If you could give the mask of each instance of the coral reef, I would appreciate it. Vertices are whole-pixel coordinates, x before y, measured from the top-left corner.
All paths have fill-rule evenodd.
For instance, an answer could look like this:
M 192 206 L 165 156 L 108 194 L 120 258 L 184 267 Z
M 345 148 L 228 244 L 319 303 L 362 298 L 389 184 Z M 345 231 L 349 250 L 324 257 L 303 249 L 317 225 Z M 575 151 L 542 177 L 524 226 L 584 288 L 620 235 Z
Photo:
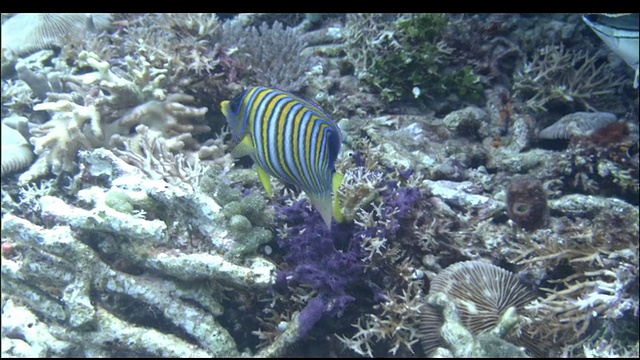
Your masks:
M 478 102 L 482 97 L 482 86 L 470 67 L 452 68 L 445 66 L 452 51 L 441 39 L 441 33 L 448 23 L 448 17 L 443 14 L 411 14 L 392 19 L 393 24 L 382 27 L 372 24 L 376 22 L 375 15 L 364 15 L 351 17 L 351 32 L 367 38 L 360 40 L 364 49 L 351 52 L 356 69 L 367 71 L 360 76 L 368 84 L 387 102 L 414 99 L 427 104 L 438 112 L 449 110 L 442 107 L 442 99 L 448 97 L 457 97 L 458 101 Z M 358 45 L 357 41 L 352 46 Z
M 541 335 L 558 343 L 579 341 L 586 333 L 593 333 L 596 323 L 604 323 L 602 330 L 595 330 L 599 337 L 610 340 L 617 336 L 619 341 L 627 342 L 635 340 L 626 338 L 625 334 L 633 335 L 632 325 L 624 320 L 625 315 L 637 319 L 638 309 L 637 282 L 637 269 L 638 229 L 637 224 L 638 208 L 620 200 L 574 194 L 550 202 L 549 207 L 551 212 L 565 215 L 557 231 L 539 231 L 531 235 L 521 234 L 519 239 L 509 251 L 510 261 L 524 266 L 522 276 L 536 282 L 546 294 L 527 306 L 535 323 L 544 324 L 545 330 Z M 591 224 L 586 228 L 582 227 L 585 222 Z M 617 209 L 614 213 L 606 209 Z
M 1 268 L 2 356 L 105 357 L 349 357 L 407 357 L 638 356 L 638 123 L 637 91 L 631 87 L 629 67 L 599 40 L 577 14 L 301 14 L 122 13 L 109 15 L 109 25 L 86 37 L 85 29 L 60 37 L 44 49 L 2 59 L 2 136 L 12 127 L 20 151 L 36 155 L 30 167 L 5 169 L 7 151 L 3 147 Z M 275 181 L 267 197 L 250 158 L 231 158 L 232 138 L 217 104 L 257 85 L 283 87 L 315 102 L 338 121 L 344 140 L 334 168 L 345 176 L 337 195 L 345 221 L 328 228 L 301 190 Z M 4 37 L 7 23 L 19 15 L 2 14 Z M 94 19 L 93 15 L 76 15 L 70 19 Z
M 98 59 L 96 54 L 84 52 L 79 55 L 79 61 L 84 61 L 96 71 L 70 77 L 69 80 L 85 86 L 85 90 L 97 83 L 103 90 L 88 94 L 84 101 L 84 105 L 75 103 L 69 94 L 59 94 L 59 100 L 40 103 L 32 107 L 36 111 L 47 111 L 52 114 L 50 120 L 31 131 L 34 135 L 31 139 L 36 154 L 45 156 L 52 173 L 71 172 L 76 165 L 75 158 L 79 149 L 87 150 L 99 147 L 108 146 L 122 134 L 129 134 L 131 128 L 139 124 L 147 125 L 161 136 L 167 137 L 167 147 L 173 151 L 183 150 L 185 147 L 198 148 L 191 136 L 211 130 L 205 125 L 192 123 L 193 119 L 202 122 L 207 109 L 185 106 L 183 102 L 193 102 L 193 97 L 183 94 L 160 95 L 164 100 L 150 100 L 128 110 L 118 118 L 113 118 L 113 111 L 135 104 L 145 97 L 147 82 L 155 83 L 155 78 L 147 78 L 140 73 L 141 82 L 127 80 L 115 74 L 108 63 Z M 22 179 L 23 184 L 32 179 Z M 50 94 L 48 99 L 52 100 L 54 94 Z
M 52 319 L 65 320 L 77 331 L 95 332 L 98 338 L 127 333 L 128 324 L 112 320 L 114 316 L 127 319 L 125 301 L 134 301 L 147 308 L 148 315 L 161 321 L 156 329 L 139 328 L 133 340 L 146 333 L 160 333 L 158 340 L 172 345 L 162 346 L 158 343 L 142 343 L 132 340 L 118 345 L 118 351 L 125 353 L 169 354 L 165 348 L 181 353 L 199 351 L 221 356 L 239 355 L 229 334 L 214 318 L 222 314 L 221 298 L 211 289 L 188 285 L 189 282 L 208 282 L 214 287 L 253 288 L 262 287 L 263 291 L 273 284 L 275 269 L 271 263 L 258 259 L 249 260 L 247 266 L 234 264 L 215 254 L 185 254 L 179 250 L 181 236 L 201 236 L 203 245 L 209 248 L 230 249 L 233 243 L 221 226 L 220 207 L 211 199 L 183 187 L 173 187 L 162 181 L 148 179 L 136 168 L 126 164 L 106 150 L 81 153 L 82 181 L 112 184 L 108 192 L 94 184 L 76 193 L 84 208 L 67 204 L 61 199 L 51 196 L 42 196 L 38 201 L 40 208 L 39 214 L 45 223 L 57 225 L 49 229 L 9 214 L 3 217 L 3 236 L 12 240 L 21 256 L 3 260 L 3 292 L 23 297 L 31 309 Z M 105 353 L 105 343 L 94 341 L 78 343 L 82 338 L 55 333 L 55 341 L 44 350 L 54 352 L 53 346 L 62 341 L 59 355 L 68 354 L 75 346 L 85 353 Z M 150 220 L 144 218 L 146 213 L 160 214 L 164 206 L 171 206 L 177 214 L 189 214 L 191 235 L 182 233 L 183 229 L 172 224 L 171 215 Z M 175 280 L 139 277 L 144 268 L 168 275 Z M 131 318 L 127 322 L 149 325 L 148 320 Z M 29 270 L 36 261 L 40 264 L 37 272 Z M 27 280 L 32 284 L 26 289 L 18 285 Z M 93 304 L 89 297 L 90 292 L 93 299 L 98 300 L 98 304 Z M 193 340 L 202 350 L 192 347 Z M 128 203 L 128 208 L 117 204 Z M 64 299 L 62 306 L 57 299 Z

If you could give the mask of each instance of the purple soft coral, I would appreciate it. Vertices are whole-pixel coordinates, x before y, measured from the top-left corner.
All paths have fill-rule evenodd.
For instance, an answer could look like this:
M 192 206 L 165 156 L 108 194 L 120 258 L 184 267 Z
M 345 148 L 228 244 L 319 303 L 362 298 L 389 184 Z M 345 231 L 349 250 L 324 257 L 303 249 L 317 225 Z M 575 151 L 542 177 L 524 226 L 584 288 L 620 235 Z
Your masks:
M 352 223 L 335 224 L 329 231 L 317 212 L 309 210 L 306 199 L 299 201 L 288 207 L 276 206 L 279 219 L 285 222 L 289 227 L 287 235 L 278 241 L 280 248 L 287 252 L 284 259 L 290 266 L 290 270 L 279 273 L 276 288 L 283 289 L 288 285 L 307 284 L 317 291 L 317 296 L 309 302 L 300 315 L 301 332 L 305 334 L 325 315 L 332 317 L 340 317 L 348 305 L 356 300 L 356 294 L 362 294 L 362 287 L 366 286 L 370 302 L 379 302 L 384 296 L 373 278 L 377 272 L 374 268 L 365 273 L 364 268 L 364 251 L 360 242 L 363 237 L 383 236 L 391 240 L 401 229 L 401 224 L 415 218 L 415 205 L 420 198 L 420 191 L 416 188 L 399 188 L 397 181 L 389 181 L 385 184 L 386 190 L 381 194 L 384 206 L 380 215 L 380 223 L 387 223 L 391 225 L 366 228 Z
M 291 270 L 278 274 L 277 286 L 281 288 L 284 281 L 288 284 L 309 284 L 318 292 L 318 296 L 310 301 L 302 312 L 300 320 L 301 326 L 306 331 L 312 328 L 322 315 L 341 316 L 344 310 L 349 303 L 355 300 L 354 296 L 348 294 L 350 288 L 364 280 L 363 253 L 360 242 L 360 237 L 354 235 L 354 226 L 350 224 L 335 224 L 332 229 L 328 230 L 319 214 L 309 209 L 306 199 L 295 203 L 290 207 L 276 207 L 281 219 L 291 226 L 287 237 L 279 240 L 279 246 L 288 253 L 283 259 L 291 265 Z

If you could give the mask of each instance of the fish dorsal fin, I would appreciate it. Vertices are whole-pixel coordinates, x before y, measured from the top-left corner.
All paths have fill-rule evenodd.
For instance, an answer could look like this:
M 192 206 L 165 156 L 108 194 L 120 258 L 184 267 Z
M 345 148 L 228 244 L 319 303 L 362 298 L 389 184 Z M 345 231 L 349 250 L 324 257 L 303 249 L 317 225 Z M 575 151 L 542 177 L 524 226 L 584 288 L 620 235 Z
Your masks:
M 235 146 L 231 153 L 234 158 L 239 158 L 244 156 L 251 155 L 255 153 L 255 147 L 251 138 L 250 134 L 246 134 L 243 138 L 241 142 Z

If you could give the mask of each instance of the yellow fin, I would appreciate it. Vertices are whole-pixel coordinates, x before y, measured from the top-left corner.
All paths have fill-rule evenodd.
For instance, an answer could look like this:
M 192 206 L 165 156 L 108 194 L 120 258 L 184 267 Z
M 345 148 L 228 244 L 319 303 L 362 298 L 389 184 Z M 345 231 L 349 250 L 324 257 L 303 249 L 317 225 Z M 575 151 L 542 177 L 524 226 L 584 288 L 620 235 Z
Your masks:
M 334 199 L 333 207 L 333 211 L 334 217 L 338 223 L 344 222 L 344 216 L 341 211 L 340 206 L 338 191 L 342 182 L 344 178 L 344 175 L 336 172 L 333 176 L 332 181 L 332 188 Z
M 225 100 L 220 103 L 222 113 L 226 118 L 230 112 L 230 102 L 227 100 Z
M 248 134 L 243 137 L 240 143 L 236 145 L 236 147 L 230 152 L 234 158 L 239 158 L 248 155 L 253 155 L 255 152 L 255 148 L 250 135 Z
M 257 169 L 259 177 L 264 187 L 267 194 L 267 195 L 271 196 L 270 177 L 270 175 L 260 166 L 256 164 Z

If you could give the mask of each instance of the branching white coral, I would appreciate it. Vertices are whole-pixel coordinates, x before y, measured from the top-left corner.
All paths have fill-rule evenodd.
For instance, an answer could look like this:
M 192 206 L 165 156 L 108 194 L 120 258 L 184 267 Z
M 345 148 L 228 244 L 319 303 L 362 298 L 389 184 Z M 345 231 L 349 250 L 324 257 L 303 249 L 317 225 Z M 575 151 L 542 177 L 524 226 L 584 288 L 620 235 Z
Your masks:
M 390 341 L 391 345 L 388 351 L 392 356 L 396 354 L 400 347 L 404 347 L 412 353 L 414 353 L 412 346 L 419 341 L 418 334 L 418 314 L 423 301 L 423 294 L 418 283 L 408 282 L 407 288 L 402 290 L 402 294 L 397 294 L 396 289 L 387 292 L 386 295 L 388 300 L 380 304 L 382 311 L 381 315 L 367 314 L 359 319 L 356 324 L 351 325 L 357 329 L 357 333 L 350 337 L 336 335 L 339 340 L 348 348 L 363 356 L 373 357 L 372 344 L 379 341 Z
M 100 115 L 94 105 L 83 106 L 64 100 L 53 103 L 44 103 L 34 106 L 34 110 L 46 110 L 54 112 L 53 119 L 31 131 L 36 136 L 31 138 L 31 142 L 34 146 L 34 152 L 39 155 L 48 151 L 46 156 L 51 168 L 51 173 L 58 174 L 63 171 L 71 171 L 75 165 L 75 157 L 79 148 L 92 149 L 95 143 L 103 137 Z M 89 126 L 85 128 L 87 122 Z
M 117 155 L 128 163 L 137 167 L 143 171 L 152 179 L 163 179 L 172 184 L 176 184 L 180 182 L 190 184 L 193 188 L 197 188 L 200 178 L 203 176 L 205 169 L 197 156 L 193 156 L 187 159 L 183 153 L 175 154 L 170 151 L 166 143 L 167 141 L 157 131 L 152 131 L 145 125 L 140 124 L 136 128 L 137 136 L 132 138 L 115 135 L 112 139 L 112 143 L 124 148 L 124 150 L 113 149 Z

